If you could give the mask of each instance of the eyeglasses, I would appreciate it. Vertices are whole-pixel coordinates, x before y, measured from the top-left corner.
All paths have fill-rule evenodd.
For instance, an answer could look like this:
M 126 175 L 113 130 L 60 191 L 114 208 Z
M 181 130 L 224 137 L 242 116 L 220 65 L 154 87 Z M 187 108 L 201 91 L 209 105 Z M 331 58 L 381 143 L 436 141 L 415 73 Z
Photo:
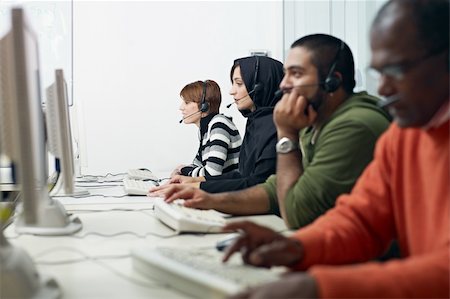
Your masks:
M 425 55 L 414 61 L 409 61 L 401 62 L 385 66 L 381 69 L 376 69 L 369 66 L 367 70 L 369 76 L 378 81 L 382 76 L 394 79 L 394 80 L 399 81 L 403 79 L 405 75 L 415 67 L 419 66 L 422 63 L 429 59 L 442 53 L 445 49 L 441 49 L 438 51 L 433 51 Z

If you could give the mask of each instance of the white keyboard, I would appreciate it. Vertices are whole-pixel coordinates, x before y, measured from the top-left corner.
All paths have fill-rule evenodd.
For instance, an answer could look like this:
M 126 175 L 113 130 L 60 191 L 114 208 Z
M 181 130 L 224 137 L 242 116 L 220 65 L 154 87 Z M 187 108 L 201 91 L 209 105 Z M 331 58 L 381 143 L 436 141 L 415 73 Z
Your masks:
M 141 248 L 132 250 L 132 254 L 133 266 L 136 270 L 144 275 L 167 284 L 174 288 L 197 298 L 224 298 L 246 289 L 248 287 L 277 280 L 282 269 L 278 268 L 274 270 L 270 270 L 265 268 L 258 268 L 242 264 L 238 255 L 232 257 L 230 261 L 225 264 L 221 262 L 223 255 L 214 249 L 186 249 L 162 247 L 154 249 L 145 249 Z
M 178 232 L 200 232 L 205 233 L 222 232 L 221 228 L 226 224 L 226 221 L 222 214 L 214 210 L 203 210 L 188 208 L 183 206 L 183 201 L 178 201 L 169 204 L 160 199 L 155 199 L 154 215 L 162 222 L 173 229 Z
M 136 169 L 130 169 L 129 171 L 128 169 L 127 177 L 128 179 L 141 180 L 151 180 L 157 182 L 159 182 L 159 180 L 150 170 Z
M 152 181 L 148 181 L 136 180 L 124 178 L 123 180 L 124 188 L 125 192 L 130 195 L 147 195 L 150 188 L 160 185 L 156 182 Z

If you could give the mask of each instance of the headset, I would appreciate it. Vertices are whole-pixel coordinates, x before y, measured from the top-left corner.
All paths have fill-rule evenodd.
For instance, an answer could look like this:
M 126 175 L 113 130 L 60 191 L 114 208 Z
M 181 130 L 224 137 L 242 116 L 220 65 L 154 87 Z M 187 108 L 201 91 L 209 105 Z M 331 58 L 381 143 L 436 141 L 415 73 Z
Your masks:
M 199 110 L 184 117 L 179 121 L 180 125 L 185 119 L 192 117 L 194 115 L 201 113 L 207 112 L 209 109 L 209 105 L 207 101 L 206 100 L 206 95 L 207 83 L 207 79 L 206 81 L 202 81 L 202 96 L 201 98 Z
M 253 87 L 252 91 L 249 92 L 249 94 L 251 93 L 255 93 L 255 95 L 263 87 L 262 83 L 260 83 L 258 82 L 259 66 L 260 63 L 258 55 L 255 55 L 256 62 L 255 65 L 255 70 L 253 83 Z
M 257 92 L 259 92 L 264 87 L 263 84 L 258 82 L 259 64 L 259 57 L 258 55 L 254 55 L 256 61 L 255 65 L 255 69 L 253 81 L 253 89 L 250 91 L 243 97 L 239 99 L 237 99 L 233 102 L 227 105 L 226 108 L 230 108 L 232 105 L 237 103 L 237 102 L 246 98 L 252 94 L 254 94 L 254 97 L 256 97 Z
M 341 78 L 334 73 L 339 59 L 340 53 L 344 50 L 345 46 L 345 43 L 341 40 L 340 39 L 341 42 L 329 71 L 323 83 L 322 82 L 322 87 L 327 93 L 331 93 L 336 91 L 338 89 L 342 82 Z
M 334 73 L 339 59 L 340 53 L 345 49 L 345 43 L 340 39 L 340 45 L 333 60 L 330 68 L 325 80 L 315 84 L 304 84 L 292 86 L 291 88 L 281 89 L 277 90 L 274 96 L 279 99 L 283 95 L 285 91 L 300 87 L 316 86 L 320 86 L 324 91 L 328 93 L 332 93 L 336 91 L 342 83 L 341 78 Z M 305 110 L 305 114 L 308 114 L 308 106 L 311 105 L 315 111 L 318 111 L 320 104 L 321 106 L 321 101 L 308 101 L 308 105 Z
M 206 97 L 207 81 L 203 81 L 202 95 L 200 107 L 199 111 L 202 112 L 207 112 L 209 109 L 209 105 L 207 101 L 206 102 Z

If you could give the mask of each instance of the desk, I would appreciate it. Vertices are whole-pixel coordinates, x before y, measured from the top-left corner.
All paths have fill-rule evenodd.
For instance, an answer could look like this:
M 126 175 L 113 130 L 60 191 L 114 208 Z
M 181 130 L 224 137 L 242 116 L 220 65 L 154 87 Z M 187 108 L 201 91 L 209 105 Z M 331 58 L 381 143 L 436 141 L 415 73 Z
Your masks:
M 14 224 L 7 228 L 5 235 L 11 243 L 26 250 L 36 263 L 39 273 L 51 276 L 57 280 L 63 292 L 63 298 L 189 298 L 188 296 L 159 283 L 148 279 L 135 271 L 132 267 L 130 249 L 134 247 L 172 246 L 188 248 L 192 246 L 214 247 L 217 240 L 223 238 L 225 234 L 191 234 L 175 235 L 174 231 L 162 224 L 153 214 L 153 199 L 146 197 L 140 197 L 128 196 L 120 198 L 111 197 L 125 194 L 121 186 L 100 188 L 88 188 L 91 194 L 103 194 L 107 197 L 65 198 L 58 199 L 64 205 L 67 210 L 80 218 L 83 224 L 83 229 L 73 236 L 49 237 L 26 235 L 17 235 L 14 230 Z M 269 216 L 238 217 L 250 219 L 283 231 L 285 227 L 281 217 Z M 48 264 L 55 262 L 65 262 L 72 259 L 74 263 Z M 116 235 L 107 237 L 97 234 Z M 122 232 L 130 234 L 118 234 Z

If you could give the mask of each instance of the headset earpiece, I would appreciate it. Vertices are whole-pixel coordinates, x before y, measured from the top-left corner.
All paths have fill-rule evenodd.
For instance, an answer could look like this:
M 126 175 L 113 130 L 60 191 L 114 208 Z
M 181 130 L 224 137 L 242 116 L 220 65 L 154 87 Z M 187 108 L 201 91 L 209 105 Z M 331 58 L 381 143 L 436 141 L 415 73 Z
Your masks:
M 342 83 L 340 77 L 339 78 L 336 74 L 332 74 L 328 76 L 327 77 L 323 85 L 323 89 L 328 93 L 331 93 L 336 91 Z
M 334 59 L 327 76 L 324 81 L 322 85 L 323 86 L 323 90 L 329 93 L 335 92 L 338 89 L 342 82 L 341 78 L 335 74 L 336 65 L 337 65 L 339 58 L 340 54 L 343 50 L 345 46 L 345 44 L 341 39 L 341 43 L 339 48 L 337 51 Z
M 257 83 L 256 85 L 255 83 L 253 90 L 254 90 L 253 93 L 256 93 L 262 90 L 263 88 L 263 84 L 259 83 Z
M 207 101 L 206 100 L 206 95 L 207 81 L 203 81 L 202 97 L 201 99 L 200 112 L 207 112 L 209 109 L 209 105 Z
M 258 82 L 259 68 L 259 62 L 260 64 L 259 58 L 256 54 L 255 57 L 255 61 L 256 59 L 255 66 L 255 70 L 253 84 L 253 88 L 251 92 L 248 94 L 253 93 L 254 97 L 256 97 L 256 94 L 263 89 L 263 84 Z

